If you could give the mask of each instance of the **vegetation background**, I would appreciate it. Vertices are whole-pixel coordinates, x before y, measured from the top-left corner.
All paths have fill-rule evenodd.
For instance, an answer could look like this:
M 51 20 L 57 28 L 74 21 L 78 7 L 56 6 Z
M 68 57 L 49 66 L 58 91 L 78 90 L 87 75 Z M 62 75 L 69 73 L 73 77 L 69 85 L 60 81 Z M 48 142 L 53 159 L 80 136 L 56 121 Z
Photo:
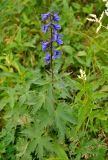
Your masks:
M 97 24 L 86 21 L 89 14 L 93 13 L 99 16 L 105 8 L 104 3 L 100 0 L 96 1 L 92 0 L 53 0 L 52 4 L 49 0 L 1 0 L 0 3 L 0 160 L 108 160 L 108 31 L 102 28 L 97 34 L 96 32 Z M 62 28 L 61 32 L 63 36 L 64 43 L 60 48 L 63 53 L 60 59 L 59 59 L 54 62 L 54 89 L 52 90 L 49 65 L 48 67 L 44 61 L 44 53 L 42 52 L 40 42 L 46 37 L 41 31 L 41 14 L 44 13 L 52 9 L 59 11 L 60 17 L 61 17 L 60 24 Z M 81 68 L 86 74 L 86 80 L 79 78 L 80 72 Z M 107 17 L 102 21 L 107 25 Z

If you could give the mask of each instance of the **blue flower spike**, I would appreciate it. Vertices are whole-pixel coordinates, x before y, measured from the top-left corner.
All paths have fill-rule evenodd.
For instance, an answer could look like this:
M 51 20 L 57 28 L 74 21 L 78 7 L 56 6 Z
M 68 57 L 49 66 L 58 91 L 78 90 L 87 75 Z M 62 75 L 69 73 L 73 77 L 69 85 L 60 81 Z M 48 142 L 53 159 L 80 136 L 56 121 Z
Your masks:
M 62 43 L 63 45 L 62 36 L 62 35 L 57 32 L 61 29 L 61 27 L 58 23 L 60 19 L 59 15 L 57 14 L 59 13 L 56 13 L 52 11 L 53 12 L 44 13 L 46 14 L 41 14 L 42 21 L 47 21 L 45 20 L 49 19 L 49 23 L 45 24 L 42 25 L 42 31 L 43 33 L 47 33 L 50 29 L 51 33 L 48 41 L 45 41 L 41 42 L 42 47 L 42 51 L 46 52 L 46 56 L 44 58 L 45 62 L 48 64 L 53 60 L 57 59 L 55 58 L 60 58 L 60 55 L 63 53 L 59 51 L 54 48 L 53 42 L 56 42 L 59 47 Z M 51 54 L 50 52 L 48 53 L 47 51 L 51 51 Z

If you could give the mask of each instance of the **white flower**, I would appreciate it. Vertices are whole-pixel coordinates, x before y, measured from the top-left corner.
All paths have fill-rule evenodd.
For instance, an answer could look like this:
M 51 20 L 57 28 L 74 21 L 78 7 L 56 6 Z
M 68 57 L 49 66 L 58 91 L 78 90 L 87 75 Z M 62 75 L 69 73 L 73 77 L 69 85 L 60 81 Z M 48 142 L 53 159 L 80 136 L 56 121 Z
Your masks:
M 108 7 L 105 11 L 106 16 L 108 16 Z
M 94 14 L 90 14 L 89 17 L 91 17 L 86 19 L 90 21 L 93 22 L 97 22 L 98 20 L 97 16 Z
M 86 74 L 84 70 L 80 69 L 80 75 L 78 75 L 78 78 L 84 80 L 86 80 Z
M 108 0 L 105 5 L 108 9 Z

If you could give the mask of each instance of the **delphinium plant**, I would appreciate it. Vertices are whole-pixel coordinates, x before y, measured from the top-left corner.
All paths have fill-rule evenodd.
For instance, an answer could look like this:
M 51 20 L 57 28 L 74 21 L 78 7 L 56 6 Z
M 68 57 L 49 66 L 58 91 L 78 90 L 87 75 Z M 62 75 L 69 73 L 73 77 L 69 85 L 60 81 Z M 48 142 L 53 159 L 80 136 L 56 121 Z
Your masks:
M 55 43 L 54 45 L 55 41 L 58 46 L 62 44 L 63 44 L 62 37 L 62 35 L 58 33 L 60 31 L 61 27 L 58 23 L 60 19 L 59 14 L 54 11 L 52 11 L 44 14 L 41 14 L 42 21 L 44 22 L 48 22 L 47 24 L 42 24 L 42 31 L 43 33 L 47 33 L 48 31 L 50 32 L 50 36 L 48 40 L 44 41 L 41 42 L 42 48 L 42 52 L 43 50 L 46 54 L 44 58 L 45 62 L 48 64 L 50 64 L 51 71 L 52 77 L 52 82 L 54 78 L 53 60 L 54 60 L 61 57 L 59 56 L 63 53 L 61 52 L 55 48 Z M 49 22 L 48 21 L 49 19 Z

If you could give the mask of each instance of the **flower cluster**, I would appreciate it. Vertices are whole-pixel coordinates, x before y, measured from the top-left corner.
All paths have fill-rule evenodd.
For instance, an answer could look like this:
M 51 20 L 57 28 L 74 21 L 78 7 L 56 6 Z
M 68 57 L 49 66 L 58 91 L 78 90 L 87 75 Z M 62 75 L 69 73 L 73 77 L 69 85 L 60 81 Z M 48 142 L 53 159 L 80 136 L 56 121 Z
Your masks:
M 105 1 L 105 8 L 106 6 L 105 13 L 107 17 L 108 15 L 108 0 L 102 0 Z
M 45 60 L 47 64 L 49 64 L 53 58 L 54 59 L 59 58 L 61 54 L 61 52 L 55 49 L 54 50 L 53 42 L 57 42 L 56 43 L 58 46 L 62 44 L 63 44 L 62 37 L 62 35 L 57 32 L 61 29 L 61 27 L 58 23 L 60 19 L 59 15 L 57 13 L 51 12 L 47 12 L 49 13 L 41 14 L 42 21 L 45 21 L 49 19 L 49 23 L 47 24 L 43 24 L 42 27 L 42 31 L 43 33 L 47 33 L 50 28 L 51 35 L 48 41 L 42 41 L 41 43 L 42 47 L 42 51 L 46 52 Z M 50 53 L 48 52 L 49 50 L 50 48 Z
M 100 17 L 98 19 L 97 16 L 95 14 L 91 14 L 90 13 L 89 18 L 86 19 L 89 20 L 89 21 L 98 23 L 99 25 L 96 30 L 96 33 L 99 32 L 99 31 L 101 28 L 102 27 L 106 29 L 108 29 L 108 25 L 106 26 L 105 27 L 102 23 L 102 20 L 104 16 L 108 16 L 108 0 L 103 0 L 104 3 L 105 1 L 105 7 L 106 9 L 102 12 Z
M 78 75 L 78 78 L 86 81 L 87 77 L 86 78 L 86 74 L 84 70 L 80 69 L 80 75 Z

